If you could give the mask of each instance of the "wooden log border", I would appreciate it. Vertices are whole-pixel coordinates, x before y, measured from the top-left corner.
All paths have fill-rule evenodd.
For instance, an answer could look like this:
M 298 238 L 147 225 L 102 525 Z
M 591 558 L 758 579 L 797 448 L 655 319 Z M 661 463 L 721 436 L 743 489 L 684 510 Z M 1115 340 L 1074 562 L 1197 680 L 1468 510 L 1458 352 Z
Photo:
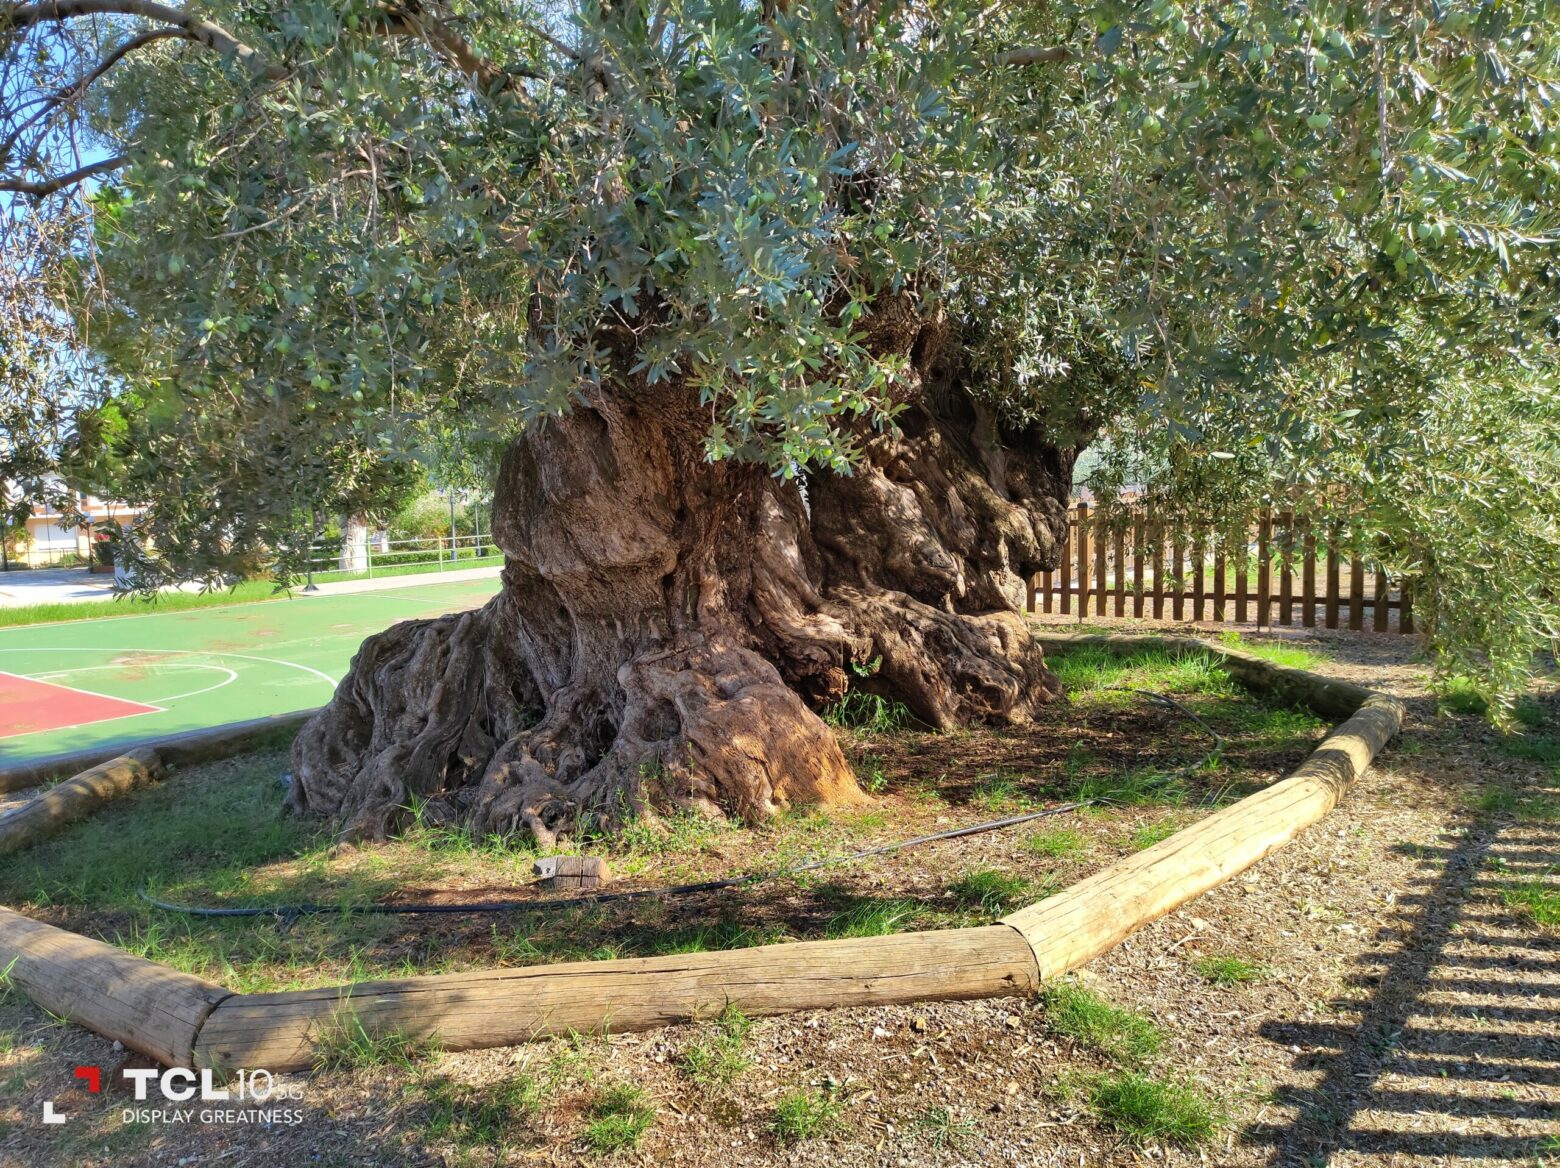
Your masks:
M 1122 938 L 1250 867 L 1326 815 L 1401 726 L 1405 709 L 1399 700 L 1349 683 L 1274 664 L 1238 649 L 1179 637 L 1038 634 L 1053 653 L 1090 645 L 1121 653 L 1167 647 L 1207 653 L 1245 684 L 1343 720 L 1292 775 L 1055 894 L 988 926 L 657 957 L 570 963 L 377 981 L 342 987 L 242 995 L 0 907 L 0 968 L 41 1007 L 168 1065 L 283 1071 L 309 1069 L 319 1048 L 348 1020 L 370 1033 L 434 1039 L 449 1051 L 504 1046 L 551 1035 L 648 1029 L 711 1015 L 732 1002 L 754 1016 L 823 1008 L 1026 995 L 1113 948 Z

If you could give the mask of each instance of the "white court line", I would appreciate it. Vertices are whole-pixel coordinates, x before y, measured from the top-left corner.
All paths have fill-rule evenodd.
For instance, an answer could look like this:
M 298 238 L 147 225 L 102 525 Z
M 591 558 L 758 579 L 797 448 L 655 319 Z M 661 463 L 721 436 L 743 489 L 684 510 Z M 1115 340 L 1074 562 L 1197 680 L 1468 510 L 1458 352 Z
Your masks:
M 174 669 L 196 669 L 214 671 L 227 674 L 226 678 L 213 685 L 193 691 L 152 699 L 151 702 L 168 702 L 213 691 L 226 686 L 237 680 L 238 676 L 236 672 L 223 666 L 199 663 L 168 663 Z M 93 673 L 125 667 L 109 664 L 50 671 L 25 676 L 33 680 L 46 682 L 53 678 L 80 673 Z
M 167 655 L 185 655 L 221 657 L 255 661 L 289 667 L 313 674 L 334 688 L 338 683 L 338 679 L 310 666 L 281 659 L 223 651 L 201 650 L 178 650 L 125 647 L 86 647 L 82 646 L 60 647 L 36 646 L 21 648 L 0 647 L 0 653 L 39 652 L 144 653 Z

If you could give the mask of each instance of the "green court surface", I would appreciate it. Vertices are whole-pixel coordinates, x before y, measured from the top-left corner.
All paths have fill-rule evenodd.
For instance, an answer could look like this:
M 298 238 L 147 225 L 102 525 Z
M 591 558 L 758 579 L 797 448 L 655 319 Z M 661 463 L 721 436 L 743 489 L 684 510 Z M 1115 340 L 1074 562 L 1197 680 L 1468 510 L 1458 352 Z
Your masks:
M 499 590 L 497 575 L 489 579 L 410 584 L 386 589 L 185 611 L 114 617 L 0 629 L 0 767 L 56 754 L 146 740 L 325 704 L 364 638 L 398 621 L 478 607 Z

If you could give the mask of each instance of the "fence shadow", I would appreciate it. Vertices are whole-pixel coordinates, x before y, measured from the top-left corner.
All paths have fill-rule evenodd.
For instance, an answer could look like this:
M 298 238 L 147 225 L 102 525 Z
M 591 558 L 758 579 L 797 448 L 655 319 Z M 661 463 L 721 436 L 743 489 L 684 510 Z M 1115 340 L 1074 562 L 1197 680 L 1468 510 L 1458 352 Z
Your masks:
M 1560 1078 L 1560 938 L 1535 929 L 1504 902 L 1507 893 L 1560 868 L 1560 824 L 1510 824 L 1470 819 L 1450 846 L 1401 846 L 1423 866 L 1415 891 L 1399 900 L 1397 921 L 1382 929 L 1381 941 L 1401 940 L 1394 952 L 1359 954 L 1345 984 L 1368 994 L 1335 1001 L 1338 1021 L 1268 1022 L 1258 1032 L 1294 1051 L 1295 1078 L 1313 1085 L 1283 1088 L 1272 1100 L 1292 1110 L 1291 1120 L 1254 1123 L 1240 1137 L 1249 1144 L 1269 1146 L 1271 1168 L 1328 1165 L 1336 1154 L 1379 1155 L 1392 1164 L 1455 1156 L 1531 1164 L 1560 1119 L 1553 1091 Z

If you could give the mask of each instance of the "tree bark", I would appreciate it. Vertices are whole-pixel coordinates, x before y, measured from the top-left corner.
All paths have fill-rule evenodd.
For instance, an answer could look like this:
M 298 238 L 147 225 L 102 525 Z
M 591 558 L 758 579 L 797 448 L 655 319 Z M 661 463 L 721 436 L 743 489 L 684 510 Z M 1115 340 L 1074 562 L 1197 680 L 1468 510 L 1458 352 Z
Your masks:
M 705 461 L 702 442 L 709 418 L 686 386 L 624 379 L 609 392 L 593 391 L 572 413 L 530 426 L 503 458 L 493 509 L 493 537 L 506 556 L 502 592 L 481 610 L 397 625 L 365 642 L 333 699 L 295 741 L 293 807 L 334 817 L 348 838 L 383 839 L 418 809 L 426 820 L 469 824 L 478 833 L 528 831 L 544 844 L 583 827 L 610 827 L 628 816 L 677 809 L 759 820 L 793 804 L 864 799 L 832 731 L 817 714 L 854 685 L 905 703 L 922 722 L 939 729 L 975 722 L 1022 723 L 1060 691 L 1017 608 L 1023 577 L 1056 565 L 1076 450 L 1045 445 L 1034 433 L 1012 434 L 960 382 L 960 361 L 938 325 L 918 323 L 897 337 L 920 377 L 920 391 L 899 417 L 898 433 L 863 433 L 863 457 L 852 475 L 818 472 L 787 482 L 750 463 Z

